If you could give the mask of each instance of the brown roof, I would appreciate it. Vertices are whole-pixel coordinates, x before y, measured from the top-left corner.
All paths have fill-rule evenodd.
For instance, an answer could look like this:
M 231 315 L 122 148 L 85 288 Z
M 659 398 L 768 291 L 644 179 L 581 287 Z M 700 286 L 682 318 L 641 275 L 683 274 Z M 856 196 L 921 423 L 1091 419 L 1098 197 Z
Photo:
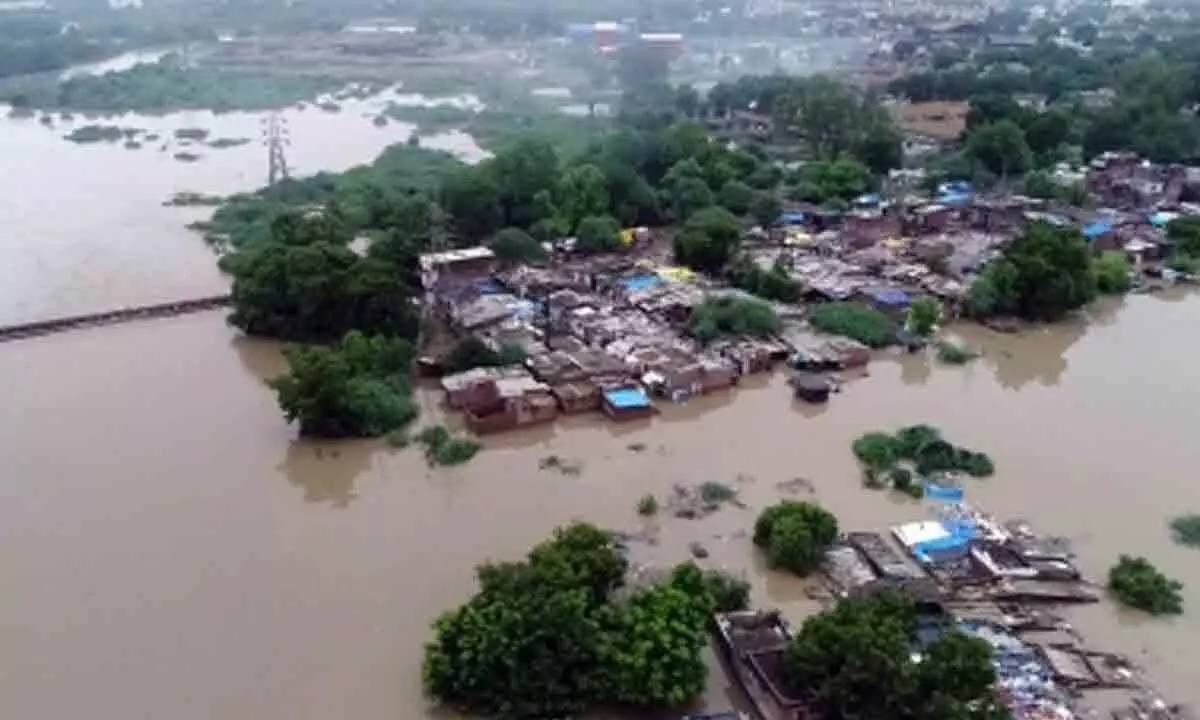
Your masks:
M 923 103 L 900 103 L 890 106 L 888 109 L 894 123 L 905 132 L 929 137 L 940 140 L 951 140 L 956 138 L 965 130 L 967 113 L 969 109 L 969 102 L 925 102 Z

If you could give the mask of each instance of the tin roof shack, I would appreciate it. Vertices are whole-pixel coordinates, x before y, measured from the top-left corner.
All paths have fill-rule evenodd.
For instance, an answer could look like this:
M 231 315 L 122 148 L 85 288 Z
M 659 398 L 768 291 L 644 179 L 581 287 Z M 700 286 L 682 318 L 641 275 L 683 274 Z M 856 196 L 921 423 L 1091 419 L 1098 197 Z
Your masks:
M 529 377 L 529 371 L 523 366 L 476 368 L 460 373 L 446 376 L 441 379 L 441 386 L 446 395 L 447 406 L 454 409 L 462 409 L 468 406 L 486 403 L 493 397 L 494 389 L 488 386 L 498 380 Z
M 645 391 L 639 387 L 610 388 L 602 393 L 601 408 L 604 413 L 613 420 L 624 421 L 650 417 L 655 413 L 655 409 Z
M 972 228 L 986 232 L 1014 234 L 1020 231 L 1025 225 L 1025 205 L 1020 199 L 1013 197 L 1001 197 L 997 198 L 974 198 L 967 208 L 968 220 Z
M 558 415 L 558 402 L 552 393 L 550 387 L 526 375 L 492 379 L 481 383 L 470 397 L 470 402 L 464 406 L 465 421 L 469 429 L 480 435 L 553 421 Z
M 900 234 L 902 229 L 899 215 L 892 212 L 876 210 L 864 210 L 846 214 L 842 228 L 843 238 L 846 246 L 852 249 L 861 249 L 870 247 L 883 240 Z
M 743 376 L 772 371 L 775 363 L 789 357 L 792 353 L 792 347 L 781 341 L 762 338 L 740 337 L 720 340 L 711 344 L 708 350 L 730 365 L 737 375 Z
M 1134 669 L 1127 659 L 1114 654 L 1088 650 L 1064 643 L 1052 643 L 1045 645 L 1035 645 L 1038 653 L 1053 673 L 1055 680 L 1066 687 L 1079 690 L 1109 688 L 1133 688 L 1139 686 Z
M 957 209 L 948 205 L 937 203 L 932 203 L 917 207 L 912 212 L 912 218 L 909 229 L 912 234 L 928 234 L 946 232 L 954 222 L 958 213 Z
M 578 293 L 588 293 L 591 289 L 591 276 L 587 273 L 576 269 L 566 268 L 542 268 L 526 266 L 519 266 L 497 276 L 497 281 L 511 292 L 521 297 L 544 298 L 559 290 L 572 290 Z
M 427 291 L 433 291 L 468 281 L 488 277 L 497 269 L 497 260 L 493 252 L 488 248 L 480 246 L 443 252 L 422 254 L 418 258 L 423 288 Z
M 442 303 L 446 309 L 452 328 L 460 334 L 474 333 L 505 322 L 519 315 L 533 318 L 534 306 L 529 302 L 510 294 L 479 294 L 472 292 L 443 296 Z
M 866 366 L 870 360 L 870 348 L 856 341 L 846 338 L 836 338 L 825 341 L 814 341 L 798 346 L 790 359 L 790 363 L 795 369 L 812 372 L 818 372 L 849 369 Z
M 557 400 L 561 412 L 565 414 L 577 414 L 599 410 L 601 406 L 602 390 L 600 386 L 590 381 L 575 381 L 552 386 L 552 393 Z

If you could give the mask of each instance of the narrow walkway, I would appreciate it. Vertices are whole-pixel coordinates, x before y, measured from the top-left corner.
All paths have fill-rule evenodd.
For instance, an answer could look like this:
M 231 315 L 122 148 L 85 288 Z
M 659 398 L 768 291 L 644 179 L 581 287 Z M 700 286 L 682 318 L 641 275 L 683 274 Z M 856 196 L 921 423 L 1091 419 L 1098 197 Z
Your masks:
M 0 343 L 77 330 L 151 319 L 170 317 L 212 310 L 228 306 L 230 302 L 230 295 L 222 295 L 127 308 L 97 313 L 71 316 L 5 326 L 0 327 Z

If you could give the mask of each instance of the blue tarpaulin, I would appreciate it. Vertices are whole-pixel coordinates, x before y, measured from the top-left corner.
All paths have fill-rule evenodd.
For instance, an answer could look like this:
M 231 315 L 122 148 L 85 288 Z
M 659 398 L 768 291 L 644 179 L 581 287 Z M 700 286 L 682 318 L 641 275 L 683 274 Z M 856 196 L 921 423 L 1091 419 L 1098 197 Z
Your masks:
M 615 408 L 622 409 L 645 408 L 651 405 L 649 398 L 643 390 L 636 388 L 608 390 L 604 394 L 606 401 Z
M 942 194 L 955 193 L 966 193 L 968 194 L 972 192 L 972 187 L 970 183 L 966 181 L 960 180 L 943 183 L 938 186 L 938 192 Z
M 1178 213 L 1163 211 L 1159 211 L 1149 215 L 1148 219 L 1151 224 L 1157 227 L 1163 227 L 1179 217 Z
M 785 212 L 780 215 L 778 221 L 780 224 L 787 225 L 796 225 L 805 223 L 806 218 L 805 214 L 801 212 Z
M 621 282 L 627 292 L 634 292 L 651 288 L 656 286 L 665 281 L 656 274 L 641 274 L 623 279 Z
M 962 488 L 944 486 L 928 481 L 924 481 L 923 485 L 925 497 L 931 499 L 957 503 L 962 501 L 964 496 Z
M 901 290 L 889 288 L 872 290 L 867 293 L 869 298 L 877 305 L 889 308 L 895 308 L 897 309 L 906 307 L 911 303 L 911 298 L 909 294 Z
M 869 193 L 858 196 L 855 200 L 855 203 L 861 205 L 878 205 L 881 201 L 881 196 L 877 193 Z
M 944 205 L 960 205 L 966 203 L 972 195 L 968 192 L 961 192 L 953 191 L 951 192 L 944 192 L 939 195 L 937 202 Z
M 1092 240 L 1104 234 L 1113 228 L 1113 222 L 1110 220 L 1098 220 L 1089 224 L 1083 228 L 1083 234 L 1088 240 Z

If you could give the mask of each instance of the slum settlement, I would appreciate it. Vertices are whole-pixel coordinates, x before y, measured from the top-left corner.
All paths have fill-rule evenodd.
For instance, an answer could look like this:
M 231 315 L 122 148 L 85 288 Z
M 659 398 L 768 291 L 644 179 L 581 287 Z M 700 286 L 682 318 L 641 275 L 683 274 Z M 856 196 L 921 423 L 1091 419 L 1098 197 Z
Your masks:
M 1090 648 L 1056 609 L 1073 604 L 1099 602 L 1099 596 L 1080 578 L 1065 540 L 1040 536 L 1023 522 L 1002 522 L 964 503 L 961 488 L 926 483 L 924 487 L 930 518 L 892 526 L 889 533 L 847 532 L 827 552 L 813 597 L 827 604 L 885 590 L 899 591 L 914 600 L 921 617 L 918 645 L 931 642 L 950 628 L 985 641 L 991 649 L 998 694 L 1014 720 L 1066 720 L 1098 716 L 1101 707 L 1114 719 L 1188 720 L 1195 717 L 1187 707 L 1168 704 L 1150 689 L 1141 673 L 1127 658 Z M 743 689 L 759 716 L 768 720 L 807 720 L 818 717 L 804 694 L 789 688 L 784 671 L 784 654 L 794 634 L 777 610 L 746 610 L 716 616 L 717 635 L 726 670 Z
M 814 307 L 831 302 L 862 304 L 885 316 L 896 332 L 872 344 L 920 348 L 921 339 L 904 330 L 905 311 L 920 296 L 937 298 L 945 318 L 958 315 L 973 278 L 1032 222 L 1078 228 L 1096 253 L 1118 251 L 1128 256 L 1136 290 L 1152 290 L 1182 278 L 1163 264 L 1172 247 L 1164 226 L 1184 214 L 1200 214 L 1200 207 L 1178 201 L 1188 184 L 1200 182 L 1184 169 L 1154 166 L 1131 155 L 1106 154 L 1079 173 L 1108 209 L 1091 211 L 1027 197 L 975 192 L 968 182 L 945 183 L 931 195 L 904 190 L 902 179 L 894 183 L 890 201 L 877 192 L 860 197 L 853 208 L 838 212 L 800 204 L 788 207 L 771 227 L 746 227 L 741 245 L 745 258 L 763 272 L 782 273 L 797 289 L 798 303 L 769 304 L 778 321 L 769 333 L 750 335 L 730 331 L 702 340 L 688 328 L 695 309 L 706 302 L 752 297 L 722 282 L 670 264 L 670 229 L 629 228 L 621 233 L 621 252 L 589 255 L 573 252 L 571 238 L 547 247 L 550 259 L 539 265 L 504 265 L 484 246 L 421 256 L 426 312 L 457 343 L 472 337 L 495 351 L 516 349 L 521 361 L 507 366 L 474 367 L 441 378 L 449 405 L 464 414 L 466 424 L 473 432 L 486 433 L 551 421 L 563 413 L 599 412 L 616 421 L 654 415 L 657 402 L 682 402 L 702 394 L 726 391 L 748 375 L 766 372 L 786 361 L 797 372 L 790 383 L 797 398 L 820 403 L 840 387 L 841 373 L 868 364 L 872 349 L 854 340 L 813 333 L 807 320 Z M 440 360 L 427 348 L 426 367 L 436 368 Z

